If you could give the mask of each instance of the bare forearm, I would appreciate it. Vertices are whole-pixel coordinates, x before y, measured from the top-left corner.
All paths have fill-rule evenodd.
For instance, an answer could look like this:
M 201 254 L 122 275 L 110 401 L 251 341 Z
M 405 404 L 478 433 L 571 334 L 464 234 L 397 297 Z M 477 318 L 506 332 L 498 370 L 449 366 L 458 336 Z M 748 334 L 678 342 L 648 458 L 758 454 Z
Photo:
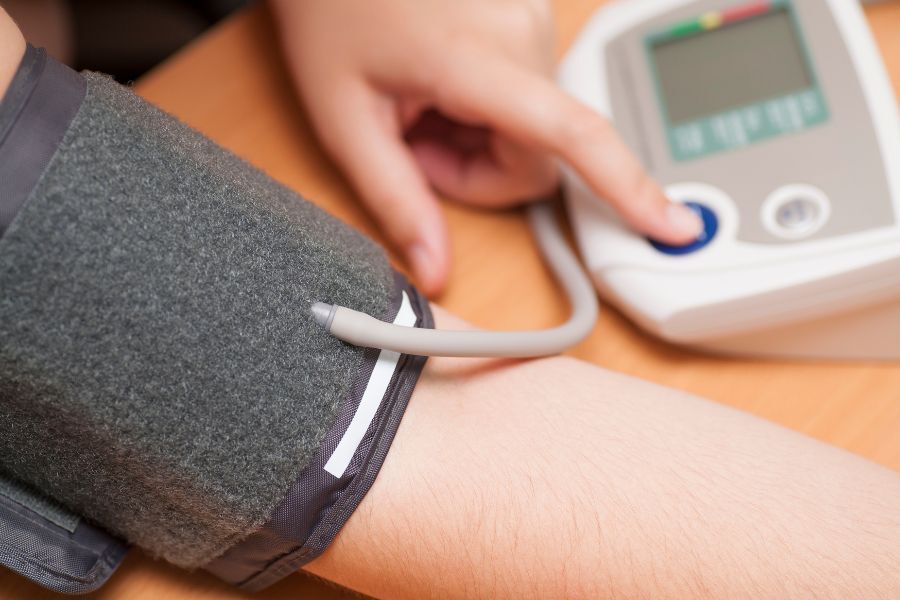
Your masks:
M 900 476 L 854 456 L 736 411 L 566 359 L 553 359 L 473 372 L 457 361 L 432 360 L 418 388 L 379 479 L 332 549 L 308 567 L 315 573 L 378 597 L 794 597 L 875 598 L 900 596 Z

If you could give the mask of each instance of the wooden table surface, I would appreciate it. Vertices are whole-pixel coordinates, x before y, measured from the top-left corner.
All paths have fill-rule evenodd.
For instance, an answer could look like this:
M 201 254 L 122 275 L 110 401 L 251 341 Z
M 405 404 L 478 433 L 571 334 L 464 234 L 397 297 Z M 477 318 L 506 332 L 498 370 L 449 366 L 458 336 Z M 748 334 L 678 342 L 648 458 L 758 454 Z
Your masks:
M 136 83 L 136 91 L 375 239 L 385 242 L 342 178 L 320 150 L 293 95 L 277 48 L 270 14 L 259 5 L 229 19 Z M 601 366 L 692 392 L 741 409 L 851 451 L 900 471 L 900 364 L 797 362 L 716 358 L 673 347 L 645 335 L 608 307 L 590 338 L 569 353 Z M 520 210 L 483 212 L 446 204 L 453 243 L 453 271 L 449 287 L 438 303 L 480 326 L 500 329 L 546 326 L 564 319 L 569 308 L 540 261 Z M 203 573 L 184 573 L 134 551 L 107 586 L 91 598 L 349 598 L 345 594 L 298 574 L 255 596 L 238 592 Z M 893 78 L 895 88 L 900 95 L 900 2 L 868 7 L 867 14 Z M 572 41 L 580 25 L 600 2 L 596 0 L 556 0 L 561 52 Z M 47 598 L 55 596 L 5 571 L 0 574 L 0 598 Z

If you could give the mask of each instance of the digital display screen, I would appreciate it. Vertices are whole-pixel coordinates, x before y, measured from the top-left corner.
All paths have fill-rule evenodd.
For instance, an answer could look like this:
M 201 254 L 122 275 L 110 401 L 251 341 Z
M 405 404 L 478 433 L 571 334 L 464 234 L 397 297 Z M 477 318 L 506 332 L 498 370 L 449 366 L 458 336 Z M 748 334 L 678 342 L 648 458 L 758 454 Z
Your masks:
M 815 85 L 791 13 L 783 6 L 757 16 L 691 35 L 670 37 L 652 44 L 650 50 L 656 69 L 660 93 L 670 125 L 677 125 L 705 118 L 734 109 L 808 89 Z

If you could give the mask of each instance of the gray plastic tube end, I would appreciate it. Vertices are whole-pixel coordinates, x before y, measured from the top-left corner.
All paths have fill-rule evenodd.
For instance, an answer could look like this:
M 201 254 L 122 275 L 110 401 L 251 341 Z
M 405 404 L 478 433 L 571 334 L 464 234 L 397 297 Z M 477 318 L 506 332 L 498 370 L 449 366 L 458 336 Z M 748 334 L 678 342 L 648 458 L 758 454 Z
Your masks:
M 569 298 L 572 310 L 569 320 L 560 326 L 542 330 L 503 332 L 469 331 L 449 331 L 407 327 L 384 322 L 369 315 L 346 307 L 315 304 L 313 309 L 317 322 L 324 324 L 332 335 L 348 343 L 363 347 L 383 349 L 403 354 L 437 356 L 480 357 L 536 357 L 560 353 L 584 339 L 595 328 L 598 312 L 598 299 L 592 283 L 568 245 L 551 205 L 545 202 L 532 204 L 528 212 L 531 225 L 545 259 Z
M 327 330 L 330 331 L 332 321 L 333 321 L 335 310 L 335 306 L 320 302 L 316 302 L 311 306 L 311 311 L 316 322 Z

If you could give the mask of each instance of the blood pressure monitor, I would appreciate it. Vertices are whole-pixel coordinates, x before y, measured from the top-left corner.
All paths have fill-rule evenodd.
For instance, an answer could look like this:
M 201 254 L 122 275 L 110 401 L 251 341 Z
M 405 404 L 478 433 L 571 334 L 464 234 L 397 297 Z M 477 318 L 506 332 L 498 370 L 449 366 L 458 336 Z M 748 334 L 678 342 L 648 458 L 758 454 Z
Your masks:
M 601 293 L 647 330 L 672 341 L 723 352 L 792 356 L 900 358 L 900 118 L 887 75 L 858 3 L 848 0 L 620 0 L 600 10 L 587 25 L 560 68 L 560 82 L 566 90 L 612 120 L 632 150 L 673 200 L 686 203 L 703 217 L 705 233 L 685 247 L 673 247 L 643 238 L 630 230 L 571 172 L 566 173 L 567 201 L 572 225 L 585 263 Z

